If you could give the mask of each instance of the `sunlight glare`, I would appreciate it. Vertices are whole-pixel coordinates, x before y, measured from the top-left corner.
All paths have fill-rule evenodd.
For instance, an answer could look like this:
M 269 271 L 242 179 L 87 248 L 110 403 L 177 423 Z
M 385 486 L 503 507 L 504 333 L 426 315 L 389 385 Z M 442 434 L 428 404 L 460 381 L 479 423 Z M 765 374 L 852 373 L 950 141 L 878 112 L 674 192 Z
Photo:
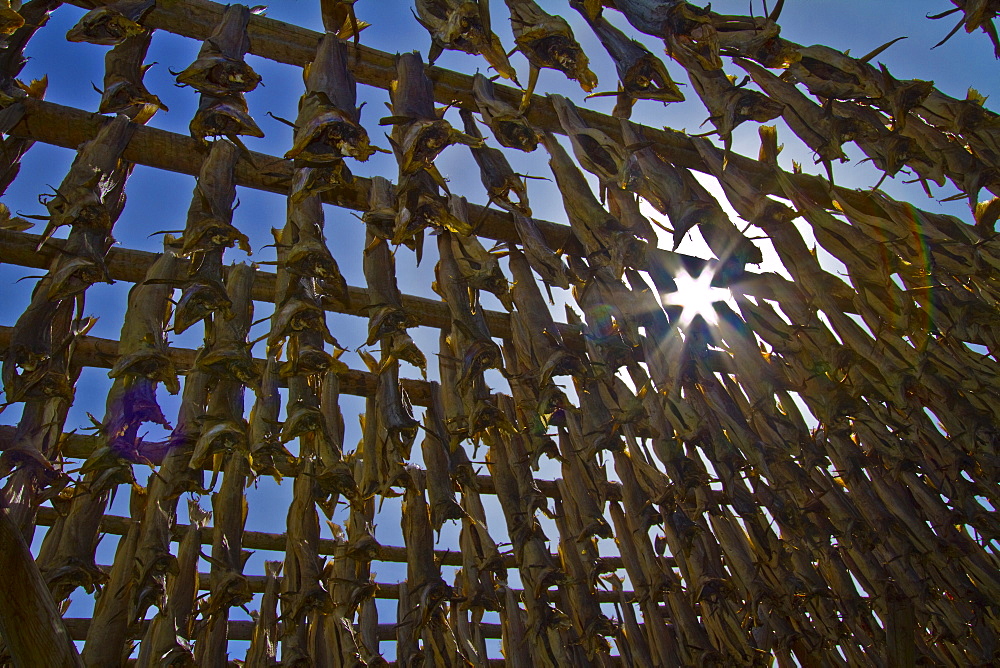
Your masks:
M 683 271 L 674 277 L 677 287 L 677 291 L 661 295 L 661 300 L 664 305 L 675 305 L 683 307 L 681 319 L 683 324 L 689 323 L 696 315 L 700 315 L 708 324 L 713 325 L 717 324 L 718 320 L 713 304 L 722 301 L 732 300 L 731 291 L 727 288 L 721 288 L 712 286 L 713 271 L 707 270 L 695 278 Z

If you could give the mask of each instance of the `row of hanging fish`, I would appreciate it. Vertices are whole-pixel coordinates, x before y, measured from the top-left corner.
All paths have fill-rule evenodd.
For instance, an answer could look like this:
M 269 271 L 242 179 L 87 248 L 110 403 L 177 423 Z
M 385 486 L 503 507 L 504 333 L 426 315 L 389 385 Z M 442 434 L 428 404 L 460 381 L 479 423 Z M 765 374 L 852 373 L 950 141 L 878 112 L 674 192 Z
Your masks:
M 225 249 L 250 242 L 233 224 L 234 170 L 242 150 L 223 138 L 206 147 L 187 221 L 130 296 L 99 446 L 87 459 L 75 484 L 63 470 L 57 447 L 74 390 L 73 345 L 88 327 L 82 301 L 88 285 L 110 278 L 105 261 L 129 166 L 122 158 L 131 130 L 162 105 L 141 87 L 145 2 L 118 2 L 82 22 L 125 48 L 108 61 L 104 98 L 121 113 L 85 146 L 49 204 L 49 228 L 71 226 L 70 237 L 14 328 L 4 363 L 5 392 L 26 406 L 12 447 L 4 453 L 4 500 L 28 538 L 38 504 L 51 498 L 61 515 L 42 542 L 37 562 L 55 602 L 62 604 L 77 587 L 101 590 L 81 658 L 87 665 L 117 665 L 150 610 L 138 664 L 213 665 L 227 660 L 229 610 L 251 600 L 242 541 L 247 483 L 258 475 L 294 474 L 282 563 L 269 563 L 247 665 L 274 665 L 279 641 L 283 662 L 382 666 L 372 561 L 380 555 L 374 527 L 379 497 L 402 496 L 402 535 L 409 558 L 393 630 L 398 662 L 487 666 L 483 614 L 500 612 L 504 658 L 517 666 L 609 665 L 612 649 L 638 665 L 870 665 L 887 665 L 883 647 L 898 640 L 892 615 L 910 610 L 914 658 L 947 665 L 988 665 L 997 659 L 997 523 L 980 499 L 996 506 L 996 361 L 965 344 L 996 350 L 995 205 L 975 206 L 975 226 L 893 200 L 876 191 L 816 190 L 779 168 L 777 130 L 763 125 L 756 169 L 727 151 L 729 136 L 739 123 L 782 118 L 826 164 L 843 158 L 842 143 L 854 138 L 886 173 L 907 166 L 931 182 L 950 178 L 969 196 L 993 183 L 993 117 L 975 98 L 961 102 L 824 47 L 800 47 L 779 37 L 776 17 L 726 17 L 689 4 L 617 0 L 615 6 L 639 30 L 662 39 L 706 103 L 725 149 L 698 137 L 692 144 L 740 217 L 762 230 L 793 280 L 746 272 L 763 254 L 696 178 L 627 118 L 634 100 L 680 98 L 662 63 L 602 18 L 600 3 L 574 2 L 619 65 L 620 139 L 591 127 L 572 102 L 549 97 L 572 150 L 499 98 L 490 79 L 477 74 L 473 89 L 481 119 L 503 147 L 547 151 L 577 250 L 560 258 L 532 218 L 526 183 L 484 139 L 468 109 L 460 132 L 444 118 L 418 53 L 399 56 L 388 124 L 398 180 L 372 179 L 365 215 L 368 335 L 362 355 L 372 380 L 357 449 L 345 455 L 340 349 L 324 312 L 349 308 L 350 292 L 324 237 L 323 194 L 356 184 L 343 159 L 366 160 L 374 150 L 360 121 L 345 39 L 361 29 L 344 2 L 323 5 L 328 28 L 308 69 L 289 157 L 294 167 L 285 226 L 275 231 L 276 285 L 263 365 L 249 357 L 255 269 L 223 262 Z M 183 79 L 203 97 L 192 131 L 197 136 L 230 135 L 255 78 L 245 65 L 249 10 L 233 5 Z M 399 245 L 421 253 L 426 230 L 437 238 L 435 283 L 450 319 L 440 335 L 439 383 L 430 383 L 422 425 L 399 378 L 402 361 L 424 370 L 428 360 L 408 333 L 421 315 L 407 312 L 396 278 Z M 710 265 L 733 292 L 733 304 L 716 303 L 717 325 L 658 303 L 681 268 L 655 248 L 656 233 L 639 209 L 639 197 L 668 219 L 675 244 L 696 227 L 717 258 Z M 484 247 L 466 200 L 450 192 L 434 160 L 455 142 L 468 145 L 493 204 L 508 212 L 521 243 Z M 563 19 L 510 0 L 517 43 L 533 66 L 558 68 L 593 89 L 587 61 Z M 418 3 L 418 15 L 440 48 L 478 51 L 513 76 L 490 30 L 486 3 Z M 466 447 L 482 444 L 523 590 L 512 589 Z M 121 484 L 132 487 L 131 522 L 107 571 L 94 562 L 101 517 Z M 202 324 L 206 340 L 181 388 L 166 335 Z M 442 575 L 432 538 L 449 519 L 461 523 L 462 566 L 451 584 Z M 180 493 L 214 490 L 211 515 L 194 504 L 175 556 L 170 544 Z M 573 291 L 565 326 L 554 322 L 535 276 Z M 480 300 L 485 289 L 509 311 L 511 337 L 497 345 Z M 340 501 L 348 503 L 347 526 L 333 525 L 333 558 L 320 554 L 319 511 L 331 519 Z M 841 276 L 824 268 L 792 222 L 800 217 L 845 270 Z M 562 468 L 555 498 L 543 496 L 533 475 L 548 460 Z M 734 85 L 721 69 L 721 56 L 731 56 L 764 93 Z M 633 593 L 629 599 L 599 540 L 614 539 Z M 172 424 L 155 400 L 159 385 L 184 397 Z M 172 428 L 166 443 L 142 442 L 137 431 L 146 422 Z M 197 582 L 200 544 L 211 543 L 209 583 Z M 158 466 L 145 488 L 136 481 L 134 464 Z M 614 618 L 599 604 L 605 588 L 619 596 Z M 489 387 L 497 372 L 506 376 L 510 397 Z M 558 536 L 545 536 L 538 512 L 554 520 Z M 424 470 L 410 465 L 420 433 Z M 613 464 L 621 486 L 610 486 L 605 463 Z M 799 401 L 819 420 L 810 430 Z M 279 385 L 288 387 L 283 421 Z M 826 101 L 815 104 L 793 82 Z M 595 194 L 580 167 L 598 179 Z M 255 393 L 248 419 L 244 391 Z

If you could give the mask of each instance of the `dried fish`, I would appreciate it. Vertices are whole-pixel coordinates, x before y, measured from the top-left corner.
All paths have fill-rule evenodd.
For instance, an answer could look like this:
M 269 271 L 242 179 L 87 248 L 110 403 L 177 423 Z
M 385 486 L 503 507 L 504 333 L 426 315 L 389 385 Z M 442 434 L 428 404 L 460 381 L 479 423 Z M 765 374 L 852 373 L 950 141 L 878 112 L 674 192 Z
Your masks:
M 83 16 L 67 34 L 67 40 L 74 42 L 86 42 L 99 45 L 116 45 L 130 37 L 145 33 L 146 29 L 140 23 L 145 16 L 155 5 L 155 0 L 121 0 L 92 9 Z
M 300 98 L 294 145 L 284 156 L 310 163 L 323 164 L 336 161 L 347 155 L 365 162 L 377 150 L 370 146 L 367 133 L 360 123 L 360 113 L 356 99 L 356 83 L 348 67 L 348 55 L 346 42 L 329 32 L 320 41 L 315 58 L 303 71 L 307 91 Z
M 159 98 L 148 91 L 143 83 L 143 76 L 150 66 L 142 64 L 153 35 L 151 31 L 146 31 L 125 39 L 108 52 L 105 59 L 104 87 L 99 112 L 116 114 L 123 113 L 131 117 L 137 123 L 145 123 L 158 110 L 169 111 Z
M 398 55 L 396 77 L 390 89 L 392 116 L 381 119 L 380 125 L 394 125 L 390 141 L 399 165 L 401 178 L 433 167 L 433 161 L 442 150 L 453 143 L 462 143 L 472 146 L 482 145 L 482 140 L 471 137 L 454 129 L 434 108 L 433 84 L 426 75 L 423 62 L 418 51 Z M 436 180 L 441 181 L 439 175 Z
M 675 248 L 690 229 L 697 225 L 704 238 L 717 257 L 738 274 L 748 264 L 759 264 L 762 260 L 761 251 L 739 231 L 711 194 L 686 170 L 671 165 L 659 157 L 653 148 L 647 146 L 639 128 L 627 120 L 622 120 L 622 132 L 626 143 L 639 149 L 633 150 L 622 172 L 622 185 L 645 199 L 659 211 L 669 217 L 672 225 Z
M 503 153 L 499 149 L 483 146 L 470 149 L 480 171 L 480 177 L 491 203 L 496 203 L 508 211 L 519 213 L 526 217 L 531 217 L 531 211 L 528 204 L 528 196 L 524 178 L 514 172 Z M 482 139 L 471 111 L 464 109 L 459 112 L 463 120 L 466 134 L 473 138 Z M 516 204 L 510 197 L 514 194 L 518 195 Z
M 498 142 L 503 146 L 529 152 L 534 151 L 540 139 L 538 132 L 524 119 L 523 112 L 496 98 L 494 83 L 482 74 L 476 73 L 473 78 L 473 94 L 484 123 L 489 126 Z
M 431 33 L 432 43 L 428 58 L 432 65 L 444 49 L 452 49 L 475 55 L 482 54 L 499 75 L 516 82 L 516 74 L 498 37 L 492 32 L 488 0 L 416 0 L 416 19 Z
M 190 130 L 193 137 L 222 136 L 233 138 L 241 134 L 262 138 L 264 134 L 250 116 L 244 94 L 255 89 L 261 79 L 243 59 L 249 48 L 248 24 L 252 13 L 246 6 L 237 4 L 228 6 L 211 37 L 205 41 L 197 59 L 177 76 L 178 84 L 191 86 L 201 93 L 198 109 L 190 124 Z
M 505 0 L 511 14 L 510 18 L 517 48 L 527 57 L 530 67 L 528 86 L 525 90 L 520 107 L 522 113 L 529 107 L 541 68 L 551 68 L 562 72 L 569 78 L 577 81 L 585 92 L 590 92 L 598 83 L 597 77 L 589 68 L 589 60 L 576 40 L 568 23 L 561 16 L 548 14 L 533 0 Z
M 656 100 L 664 103 L 684 101 L 685 97 L 671 77 L 662 61 L 654 55 L 641 43 L 628 37 L 600 15 L 591 17 L 585 8 L 585 3 L 580 0 L 573 0 L 570 4 L 584 16 L 615 63 L 620 82 L 619 90 L 615 92 L 599 93 L 594 95 L 615 95 L 619 99 L 613 115 L 623 118 L 629 118 L 635 101 L 641 99 Z
M 221 97 L 249 92 L 255 89 L 262 79 L 243 59 L 250 47 L 247 29 L 252 11 L 244 5 L 229 5 L 210 37 L 204 42 L 196 60 L 176 76 L 178 84 L 190 86 L 207 95 Z

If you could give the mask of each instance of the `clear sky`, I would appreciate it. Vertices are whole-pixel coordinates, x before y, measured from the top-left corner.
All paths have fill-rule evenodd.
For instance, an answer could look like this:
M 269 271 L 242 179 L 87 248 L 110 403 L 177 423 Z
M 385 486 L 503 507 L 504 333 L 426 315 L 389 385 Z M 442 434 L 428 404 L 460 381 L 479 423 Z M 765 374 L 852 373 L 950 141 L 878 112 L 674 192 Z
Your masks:
M 908 36 L 879 57 L 896 77 L 930 79 L 946 94 L 962 98 L 970 85 L 999 100 L 998 64 L 988 39 L 981 31 L 968 36 L 963 30 L 938 50 L 930 48 L 948 33 L 957 17 L 932 22 L 924 16 L 951 8 L 949 1 L 788 0 L 780 21 L 783 37 L 805 45 L 820 43 L 860 55 L 896 37 Z M 104 47 L 65 42 L 64 34 L 84 12 L 67 4 L 56 11 L 51 21 L 28 46 L 29 63 L 23 78 L 49 77 L 48 100 L 93 111 L 101 98 L 90 85 L 102 83 Z M 194 178 L 137 167 L 127 189 L 129 202 L 114 232 L 121 245 L 158 252 L 161 238 L 151 232 L 183 229 Z M 267 137 L 245 141 L 252 150 L 281 156 L 290 146 L 291 130 L 266 115 L 266 111 L 293 120 L 302 86 L 301 70 L 251 57 L 247 60 L 263 77 L 264 86 L 247 96 L 251 112 Z M 171 108 L 153 119 L 149 125 L 185 134 L 199 97 L 192 89 L 176 88 L 170 70 L 180 71 L 195 58 L 200 45 L 195 41 L 157 32 L 147 62 L 157 62 L 146 77 L 147 86 Z M 358 0 L 357 15 L 373 25 L 362 34 L 362 43 L 390 52 L 419 50 L 426 55 L 430 37 L 412 16 L 408 0 Z M 74 152 L 37 144 L 25 157 L 21 174 L 2 199 L 13 211 L 29 214 L 45 213 L 36 197 L 61 181 Z M 284 198 L 240 188 L 235 224 L 251 237 L 256 262 L 275 259 L 268 229 L 284 224 Z M 348 212 L 327 206 L 327 236 L 350 285 L 364 286 L 360 263 L 364 227 Z M 694 92 L 686 85 L 687 102 L 666 106 L 643 100 L 636 105 L 633 121 L 699 132 L 707 114 Z M 101 318 L 92 334 L 117 339 L 129 284 L 110 285 L 96 285 L 88 291 L 87 312 Z M 611 61 L 567 0 L 539 0 L 545 10 L 562 14 L 571 22 L 600 79 L 598 90 L 614 90 L 617 81 Z M 454 191 L 480 204 L 487 201 L 467 148 L 458 146 L 447 149 L 436 163 Z M 279 530 L 291 486 L 262 481 L 250 504 L 249 528 Z M 40 272 L 0 265 L 0 324 L 11 326 L 27 302 L 33 279 L 14 281 Z M 85 370 L 67 429 L 88 428 L 87 412 L 102 417 L 108 381 L 104 370 Z M 425 262 L 417 268 L 412 253 L 404 249 L 397 253 L 399 280 L 404 292 L 430 296 L 434 254 L 429 243 Z M 268 17 L 320 30 L 319 0 L 277 0 L 268 9 Z M 359 86 L 364 122 L 375 144 L 388 147 L 377 120 L 386 114 L 387 91 Z M 579 87 L 559 73 L 543 70 L 537 92 L 557 92 L 598 111 L 611 112 L 613 98 L 585 101 Z M 932 211 L 946 211 L 970 220 L 967 206 L 961 202 L 943 205 L 925 196 L 919 186 L 900 183 L 901 179 L 886 182 L 884 190 Z M 551 182 L 530 180 L 531 204 L 538 218 L 566 222 L 561 201 Z M 834 166 L 838 185 L 870 188 L 879 177 L 854 147 L 851 163 Z M 365 342 L 367 324 L 358 317 L 330 315 L 330 327 L 343 346 L 352 350 Z M 793 158 L 815 173 L 822 173 L 791 131 L 779 129 L 779 138 L 787 147 L 780 160 L 789 169 Z M 530 155 L 507 151 L 516 171 L 550 177 L 545 153 L 541 149 Z M 437 64 L 470 73 L 487 67 L 484 59 L 446 51 Z M 397 503 L 389 502 L 379 528 L 379 537 L 388 544 L 400 544 Z M 351 163 L 355 174 L 396 176 L 394 158 L 378 155 L 366 164 Z M 756 156 L 758 143 L 755 124 L 748 123 L 735 134 L 735 151 Z M 509 50 L 513 42 L 503 1 L 491 2 L 495 30 Z M 345 396 L 343 406 L 351 444 L 359 437 L 356 415 L 363 410 L 363 401 Z M 716 0 L 711 7 L 721 13 L 746 14 L 752 6 L 747 0 Z M 617 12 L 607 10 L 608 18 L 661 55 L 662 45 L 630 28 Z M 414 338 L 429 353 L 437 351 L 437 332 L 419 328 Z M 200 334 L 196 326 L 173 341 L 177 346 L 198 347 Z M 16 405 L 0 415 L 2 424 L 15 424 L 21 411 Z M 511 58 L 523 81 L 527 80 L 527 62 L 519 53 Z M 451 526 L 442 538 L 442 545 L 457 545 L 457 527 Z M 676 81 L 687 83 L 682 69 L 663 57 Z M 689 241 L 680 249 L 694 254 L 707 252 L 698 241 Z M 247 572 L 262 573 L 263 553 L 251 559 Z M 383 567 L 379 580 L 400 579 L 398 568 Z M 168 416 L 176 413 L 176 402 L 159 392 Z M 77 614 L 85 614 L 86 598 L 80 593 L 76 597 Z M 951 186 L 934 191 L 939 199 L 955 194 Z M 127 493 L 116 504 L 116 512 L 126 513 Z M 105 564 L 111 559 L 110 540 L 101 550 Z M 363 368 L 353 353 L 344 357 L 352 367 Z M 263 304 L 258 304 L 257 319 L 270 314 Z M 226 257 L 237 261 L 244 256 L 234 248 Z M 483 301 L 494 310 L 501 306 L 487 295 Z M 503 534 L 501 522 L 491 530 L 497 538 Z M 432 377 L 436 376 L 436 358 L 430 354 Z M 254 330 L 257 335 L 267 330 L 265 322 Z M 743 73 L 727 64 L 729 73 Z M 448 117 L 460 126 L 456 113 Z M 761 2 L 751 3 L 759 14 Z M 140 480 L 147 475 L 137 467 Z

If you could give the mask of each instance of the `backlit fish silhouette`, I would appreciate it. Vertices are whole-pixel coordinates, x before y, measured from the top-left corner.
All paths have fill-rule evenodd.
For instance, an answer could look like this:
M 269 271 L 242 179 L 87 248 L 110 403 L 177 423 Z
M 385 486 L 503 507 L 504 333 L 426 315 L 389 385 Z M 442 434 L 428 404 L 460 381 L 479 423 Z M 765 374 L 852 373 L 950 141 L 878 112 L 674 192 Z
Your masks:
M 497 73 L 503 77 L 516 81 L 516 73 L 510 64 L 499 38 L 492 32 L 489 5 L 489 0 L 415 0 L 417 20 L 431 33 L 432 43 L 427 60 L 432 65 L 444 49 L 452 49 L 475 55 L 483 55 Z
M 568 23 L 562 17 L 548 14 L 540 8 L 534 0 L 505 0 L 511 14 L 510 19 L 517 47 L 528 59 L 530 65 L 529 80 L 520 107 L 522 112 L 528 108 L 541 68 L 550 68 L 563 72 L 566 76 L 577 81 L 585 92 L 591 92 L 598 83 L 597 77 L 589 68 L 589 60 L 576 40 Z
M 129 37 L 143 33 L 147 30 L 139 23 L 143 18 L 155 5 L 155 0 L 122 0 L 95 8 L 85 14 L 67 34 L 67 40 L 73 42 L 85 42 L 101 45 L 117 45 Z

